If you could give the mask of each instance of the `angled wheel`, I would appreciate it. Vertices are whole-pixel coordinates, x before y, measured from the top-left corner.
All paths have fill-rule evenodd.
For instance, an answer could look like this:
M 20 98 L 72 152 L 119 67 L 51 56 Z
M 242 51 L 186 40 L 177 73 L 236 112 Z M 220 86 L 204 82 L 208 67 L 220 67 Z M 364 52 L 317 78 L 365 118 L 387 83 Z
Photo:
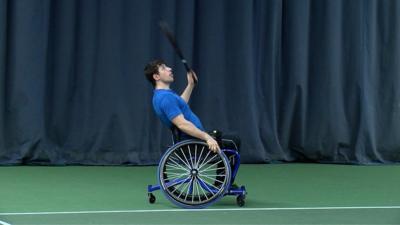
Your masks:
M 241 195 L 237 196 L 236 202 L 237 200 L 237 204 L 239 207 L 243 207 L 245 204 L 245 196 L 244 195 Z
M 223 152 L 214 153 L 209 150 L 205 142 L 198 140 L 189 140 L 180 142 L 168 149 L 160 161 L 158 171 L 159 182 L 160 186 L 167 198 L 177 205 L 186 208 L 203 208 L 216 201 L 226 193 L 231 177 L 231 172 L 228 159 Z
M 155 203 L 156 199 L 156 198 L 152 193 L 148 193 L 148 199 L 150 204 L 151 204 Z

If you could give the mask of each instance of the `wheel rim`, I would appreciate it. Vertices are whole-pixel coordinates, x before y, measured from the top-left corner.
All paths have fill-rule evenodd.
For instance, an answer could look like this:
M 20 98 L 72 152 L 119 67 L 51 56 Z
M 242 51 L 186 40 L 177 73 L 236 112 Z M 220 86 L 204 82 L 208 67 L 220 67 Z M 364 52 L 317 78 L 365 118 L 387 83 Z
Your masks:
M 214 201 L 223 195 L 227 188 L 230 178 L 230 171 L 228 161 L 226 157 L 222 152 L 214 153 L 209 150 L 203 141 L 190 141 L 179 143 L 168 150 L 162 159 L 159 166 L 159 175 L 161 187 L 170 199 L 176 203 L 188 206 L 197 206 L 207 204 Z

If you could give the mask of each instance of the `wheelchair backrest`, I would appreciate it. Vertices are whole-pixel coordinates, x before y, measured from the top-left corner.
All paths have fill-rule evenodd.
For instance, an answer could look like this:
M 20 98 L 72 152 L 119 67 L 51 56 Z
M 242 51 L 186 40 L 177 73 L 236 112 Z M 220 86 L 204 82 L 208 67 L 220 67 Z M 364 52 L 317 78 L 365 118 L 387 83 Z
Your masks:
M 181 139 L 181 132 L 176 126 L 172 126 L 174 127 L 171 127 L 172 137 L 173 144 L 174 144 L 180 141 Z

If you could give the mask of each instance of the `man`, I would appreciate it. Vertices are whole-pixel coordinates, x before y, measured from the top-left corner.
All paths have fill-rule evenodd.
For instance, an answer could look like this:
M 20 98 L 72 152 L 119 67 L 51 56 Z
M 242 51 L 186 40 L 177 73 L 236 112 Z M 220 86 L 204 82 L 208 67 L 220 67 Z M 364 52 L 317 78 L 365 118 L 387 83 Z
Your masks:
M 174 126 L 181 131 L 181 139 L 197 138 L 205 141 L 211 151 L 216 152 L 220 150 L 220 146 L 216 140 L 206 132 L 199 118 L 193 113 L 188 104 L 192 92 L 198 79 L 194 71 L 187 72 L 188 85 L 187 86 L 180 96 L 170 89 L 170 85 L 174 82 L 174 76 L 171 68 L 167 66 L 163 60 L 156 60 L 147 64 L 144 70 L 146 78 L 150 81 L 154 88 L 153 103 L 153 107 L 157 115 L 163 123 L 172 129 Z M 234 136 L 234 140 L 222 137 L 222 144 L 226 147 L 232 148 L 238 151 L 239 144 L 239 139 Z

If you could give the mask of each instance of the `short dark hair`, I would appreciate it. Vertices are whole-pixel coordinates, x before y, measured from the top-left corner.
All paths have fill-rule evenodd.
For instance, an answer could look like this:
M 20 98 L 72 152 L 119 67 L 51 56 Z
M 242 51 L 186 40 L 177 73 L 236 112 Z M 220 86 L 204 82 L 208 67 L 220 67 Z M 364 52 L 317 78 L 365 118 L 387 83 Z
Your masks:
M 155 87 L 156 84 L 154 78 L 153 79 L 153 74 L 158 74 L 158 70 L 161 65 L 165 64 L 165 62 L 164 61 L 160 59 L 156 59 L 156 60 L 150 62 L 146 65 L 144 69 L 144 73 L 148 81 Z

